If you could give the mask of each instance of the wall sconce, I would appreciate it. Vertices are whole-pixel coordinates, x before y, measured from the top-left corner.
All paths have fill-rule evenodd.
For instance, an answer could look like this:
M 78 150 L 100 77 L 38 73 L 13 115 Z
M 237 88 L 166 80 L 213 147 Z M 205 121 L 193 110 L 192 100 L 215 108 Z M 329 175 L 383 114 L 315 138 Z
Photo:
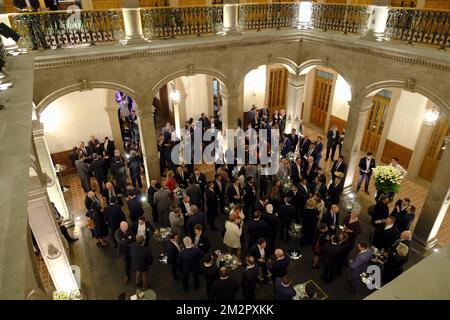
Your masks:
M 424 123 L 431 125 L 434 125 L 438 119 L 439 115 L 439 110 L 435 107 L 426 110 L 424 118 Z
M 290 113 L 287 118 L 287 123 L 291 124 L 292 122 L 292 118 Z
M 170 97 L 172 102 L 176 104 L 178 104 L 181 100 L 181 96 L 180 91 L 176 89 L 172 89 L 169 94 Z
M 47 253 L 47 258 L 50 259 L 56 259 L 61 255 L 61 251 L 56 248 L 53 244 L 49 244 L 48 246 Z

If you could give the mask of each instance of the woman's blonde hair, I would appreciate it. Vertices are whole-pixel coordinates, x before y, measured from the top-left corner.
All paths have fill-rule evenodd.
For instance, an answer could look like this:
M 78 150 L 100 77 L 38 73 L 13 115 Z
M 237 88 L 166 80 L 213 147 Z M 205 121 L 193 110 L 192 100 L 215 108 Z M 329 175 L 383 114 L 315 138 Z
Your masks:
M 409 250 L 408 246 L 403 243 L 400 242 L 397 246 L 396 250 L 399 256 L 406 257 L 409 251 Z
M 314 198 L 309 198 L 307 201 L 307 206 L 308 208 L 312 208 L 316 207 L 316 202 Z
M 174 174 L 172 170 L 169 170 L 167 173 L 167 178 L 173 178 Z
M 231 222 L 235 222 L 237 218 L 237 216 L 233 211 L 231 214 L 230 212 L 229 221 Z

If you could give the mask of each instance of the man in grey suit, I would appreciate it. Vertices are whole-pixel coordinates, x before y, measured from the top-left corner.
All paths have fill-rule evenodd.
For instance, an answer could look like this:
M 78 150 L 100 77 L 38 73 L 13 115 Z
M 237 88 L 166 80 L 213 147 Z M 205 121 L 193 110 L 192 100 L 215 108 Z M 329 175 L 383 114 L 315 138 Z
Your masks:
M 90 167 L 85 161 L 85 157 L 83 154 L 79 154 L 79 159 L 75 161 L 75 166 L 80 179 L 82 188 L 83 188 L 84 192 L 88 192 L 92 190 L 90 183 L 90 176 L 91 172 Z
M 368 246 L 366 242 L 359 242 L 357 246 L 358 250 L 358 254 L 356 256 L 354 260 L 349 260 L 350 275 L 350 279 L 351 291 L 355 292 L 362 287 L 362 281 L 360 275 L 361 273 L 366 272 L 372 256 L 372 253 Z
M 160 183 L 156 183 L 156 189 L 160 189 L 154 194 L 154 202 L 157 207 L 157 208 L 159 215 L 159 222 L 160 220 L 161 227 L 170 227 L 169 215 L 170 211 L 171 200 L 170 199 L 170 192 L 166 187 L 162 188 Z

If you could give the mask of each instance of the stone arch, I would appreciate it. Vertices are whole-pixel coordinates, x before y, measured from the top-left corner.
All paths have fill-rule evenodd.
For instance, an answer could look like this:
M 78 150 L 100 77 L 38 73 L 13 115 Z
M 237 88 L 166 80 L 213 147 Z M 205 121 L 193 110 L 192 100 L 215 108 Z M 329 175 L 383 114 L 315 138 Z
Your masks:
M 418 93 L 424 96 L 433 102 L 448 119 L 450 119 L 450 104 L 443 98 L 438 94 L 432 90 L 419 84 L 413 83 L 409 88 L 407 84 L 404 80 L 387 80 L 374 83 L 366 87 L 363 92 L 361 98 L 369 97 L 374 95 L 380 90 L 385 89 L 391 87 L 403 89 Z
M 142 102 L 136 91 L 126 86 L 116 83 L 105 81 L 91 81 L 83 83 L 83 82 L 63 87 L 53 92 L 45 97 L 37 103 L 35 110 L 38 117 L 50 104 L 59 98 L 73 92 L 90 90 L 97 89 L 108 89 L 119 90 L 131 96 L 136 103 L 137 108 L 140 109 L 140 106 L 143 106 Z

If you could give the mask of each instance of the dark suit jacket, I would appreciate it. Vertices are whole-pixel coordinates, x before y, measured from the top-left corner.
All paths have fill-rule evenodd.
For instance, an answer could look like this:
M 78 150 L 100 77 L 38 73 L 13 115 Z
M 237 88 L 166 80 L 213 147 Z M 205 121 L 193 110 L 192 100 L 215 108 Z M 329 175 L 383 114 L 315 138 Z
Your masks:
M 100 143 L 100 152 L 103 153 L 103 152 L 111 158 L 114 157 L 114 153 L 115 147 L 114 141 L 110 140 L 108 140 L 108 143 L 107 148 L 105 151 L 104 144 L 105 143 Z
M 278 216 L 274 214 L 263 214 L 262 219 L 266 222 L 267 226 L 267 237 L 270 241 L 270 239 L 274 239 L 275 240 L 279 230 L 280 224 L 280 220 Z
M 198 213 L 194 215 L 189 217 L 187 224 L 188 231 L 191 238 L 192 240 L 195 236 L 194 228 L 196 224 L 199 224 L 203 226 L 203 230 L 206 230 L 205 217 L 205 213 L 200 211 Z
M 327 266 L 337 266 L 341 261 L 343 253 L 343 248 L 340 246 L 336 244 L 337 245 L 330 244 L 332 243 L 329 243 L 325 244 L 322 250 L 322 256 L 321 256 L 323 264 Z
M 125 255 L 123 256 L 129 255 L 129 251 L 131 242 L 133 241 L 132 236 L 129 230 L 125 233 L 119 228 L 120 229 L 117 229 L 114 235 L 115 238 L 118 244 L 118 253 L 121 255 Z
M 186 188 L 188 185 L 188 173 L 186 172 L 183 173 L 183 177 L 177 172 L 175 174 L 175 180 L 178 185 L 184 187 L 182 188 Z
M 206 191 L 206 199 L 207 213 L 208 217 L 214 216 L 217 214 L 219 203 L 218 194 L 215 192 L 208 189 Z
M 285 287 L 282 285 L 281 278 L 279 278 L 275 280 L 275 299 L 278 300 L 291 300 L 295 297 L 296 293 L 294 289 L 290 286 L 289 287 Z
M 254 220 L 250 221 L 247 225 L 247 232 L 249 239 L 249 247 L 253 246 L 257 242 L 259 238 L 264 237 L 262 238 L 266 237 L 267 233 L 267 225 L 265 221 L 261 219 L 259 220 Z
M 244 297 L 254 297 L 255 292 L 257 283 L 258 281 L 258 277 L 259 269 L 257 265 L 253 267 L 248 269 L 245 269 L 242 275 L 242 277 L 241 286 Z
M 314 191 L 314 193 L 318 193 L 320 194 L 322 199 L 326 199 L 327 192 L 327 188 L 325 184 L 326 183 L 321 183 L 320 186 L 313 184 L 312 187 Z
M 291 152 L 294 152 L 299 140 L 297 133 L 293 138 L 291 134 L 289 134 L 288 137 L 289 141 L 290 139 L 291 145 Z
M 256 263 L 257 261 L 257 260 L 261 258 L 261 256 L 258 245 L 256 244 L 255 244 L 250 248 L 249 253 L 249 255 L 253 256 L 255 260 Z M 264 249 L 265 253 L 265 259 L 268 260 L 267 249 L 268 248 Z
M 185 249 L 180 252 L 178 256 L 178 262 L 180 266 L 182 273 L 187 274 L 185 273 L 193 272 L 194 274 L 198 274 L 200 270 L 200 260 L 202 256 L 200 249 L 192 247 L 191 248 Z
M 340 183 L 337 187 L 334 183 L 331 183 L 328 189 L 327 197 L 330 204 L 338 204 L 340 200 L 340 194 L 342 193 L 343 189 L 343 185 L 341 184 Z
M 130 254 L 132 258 L 132 264 L 133 268 L 137 271 L 143 272 L 147 272 L 149 268 L 153 263 L 153 257 L 148 247 L 146 246 L 140 246 L 136 244 L 138 243 L 133 243 L 130 247 Z
M 300 171 L 298 170 L 297 165 L 295 162 L 291 167 L 291 178 L 293 183 L 296 184 L 301 182 L 301 171 L 302 169 L 300 165 Z
M 305 162 L 305 165 L 303 169 L 303 173 L 302 176 L 307 179 L 308 183 L 310 184 L 312 183 L 315 176 L 315 172 L 317 168 L 316 164 L 314 163 L 313 163 L 309 172 L 308 173 L 308 168 L 309 166 L 307 162 Z
M 105 161 L 102 159 L 99 159 L 92 161 L 90 167 L 94 174 L 97 179 L 101 179 L 104 181 L 106 181 L 107 177 L 107 171 Z
M 285 204 L 280 207 L 279 212 L 278 214 L 281 221 L 287 223 L 289 223 L 291 220 L 295 215 L 295 206 L 291 204 L 292 205 L 285 205 Z
M 336 132 L 334 140 L 333 137 L 333 131 L 331 130 L 329 130 L 327 134 L 327 144 L 331 146 L 337 146 L 339 144 L 340 138 L 340 134 L 338 130 Z
M 121 206 L 115 205 L 107 205 L 103 210 L 103 212 L 110 228 L 115 231 L 116 230 L 120 227 L 120 223 L 123 221 L 127 221 L 124 213 L 120 207 Z
M 335 172 L 337 171 L 341 172 L 345 174 L 346 172 L 346 166 L 344 162 L 341 162 L 341 163 L 337 169 L 337 160 L 335 160 L 333 164 L 331 169 L 331 173 L 333 181 L 334 181 L 335 176 Z
M 203 256 L 207 253 L 208 253 L 211 247 L 210 241 L 209 240 L 205 233 L 202 233 L 199 239 L 198 245 L 198 249 L 201 251 Z M 191 240 L 195 241 L 195 237 Z
M 27 7 L 26 1 L 24 0 L 14 0 L 13 2 L 14 6 L 20 9 L 23 9 Z M 34 10 L 35 11 L 37 11 L 40 7 L 39 0 L 30 0 L 30 3 Z
M 203 194 L 205 190 L 206 186 L 206 181 L 207 183 L 206 177 L 204 173 L 200 173 L 198 180 L 197 181 L 197 177 L 193 173 L 191 177 L 193 178 L 194 182 L 200 186 L 200 189 L 202 193 Z
M 146 233 L 145 238 L 145 242 L 144 246 L 148 247 L 149 243 L 153 233 L 155 230 L 151 223 L 149 221 L 145 221 L 146 228 L 145 229 Z M 136 238 L 137 233 L 138 229 L 139 222 L 135 222 L 131 227 L 131 231 L 132 235 Z
M 187 194 L 190 198 L 190 202 L 193 204 L 194 204 L 199 207 L 202 203 L 202 194 L 201 190 L 199 186 L 194 184 L 192 184 L 188 186 L 186 190 L 186 196 Z
M 368 167 L 367 169 L 367 164 L 366 157 L 362 157 L 359 162 L 359 166 L 361 174 L 365 174 L 363 171 L 364 170 L 369 170 L 369 173 L 366 173 L 369 175 L 373 174 L 372 173 L 372 169 L 376 167 L 375 159 L 373 157 L 370 161 L 369 169 Z
M 167 246 L 168 264 L 172 264 L 171 265 L 179 263 L 178 262 L 178 257 L 180 252 L 176 246 L 169 240 L 168 242 L 167 240 Z M 181 250 L 181 246 L 180 244 L 180 248 Z
M 304 138 L 301 142 L 301 144 L 300 151 L 302 156 L 303 156 L 308 152 L 310 144 L 311 144 L 311 140 L 309 139 L 305 140 Z
M 382 225 L 378 227 L 379 228 L 375 230 L 372 243 L 375 247 L 379 249 L 383 249 L 387 250 L 397 241 L 399 237 L 399 233 L 397 228 L 395 225 L 391 228 L 386 230 L 384 230 L 384 226 L 382 223 Z
M 234 204 L 240 203 L 240 200 L 233 199 L 235 198 L 233 197 L 237 195 L 237 194 L 233 185 L 233 184 L 230 183 L 227 190 L 227 197 L 229 202 L 232 203 L 236 203 Z M 241 199 L 243 194 L 241 189 L 239 186 L 240 193 Z
M 136 222 L 139 218 L 140 217 L 144 215 L 144 211 L 142 206 L 141 197 L 139 196 L 135 196 L 134 198 L 128 201 L 127 202 L 130 214 L 130 219 L 132 222 Z
M 287 140 L 283 140 L 281 147 L 281 153 L 283 157 L 286 156 L 287 153 L 291 152 L 291 143 L 290 139 L 285 139 Z
M 289 256 L 285 255 L 283 259 L 278 260 L 274 260 L 271 268 L 272 278 L 272 279 L 276 279 L 276 278 L 285 276 L 287 273 L 288 268 L 290 261 L 290 260 Z
M 226 185 L 222 180 L 219 182 L 216 180 L 214 180 L 214 191 L 221 200 L 225 193 L 225 189 Z M 219 184 L 220 182 L 221 188 L 221 189 L 219 188 Z
M 301 199 L 300 203 L 300 207 L 303 209 L 306 203 L 309 198 L 310 189 L 309 186 L 305 186 L 307 187 L 307 192 L 305 189 L 302 185 L 299 185 L 298 188 L 298 192 L 300 195 L 300 199 Z
M 327 224 L 327 225 L 330 230 L 330 226 L 334 225 L 335 229 L 334 230 L 336 231 L 339 224 L 339 213 L 336 214 L 336 220 L 334 224 L 333 222 L 333 218 L 330 211 L 328 209 L 327 212 L 323 215 L 321 221 L 319 222 Z
M 256 200 L 256 188 L 257 187 L 253 188 L 248 184 L 246 184 L 245 188 L 245 192 L 243 197 L 243 201 L 250 204 L 254 204 Z
M 307 149 L 304 155 L 307 157 L 311 156 L 315 159 L 313 160 L 316 160 L 318 155 L 317 148 L 316 146 L 311 153 L 312 154 L 308 154 L 310 153 L 310 149 L 308 147 L 308 151 Z
M 239 285 L 238 281 L 232 278 L 229 277 L 225 279 L 218 279 L 213 283 L 211 291 L 214 300 L 234 300 L 236 296 L 236 294 L 239 290 Z
M 262 203 L 259 201 L 258 200 L 255 204 L 254 209 L 255 211 L 259 210 L 262 214 L 264 214 L 266 210 Z

